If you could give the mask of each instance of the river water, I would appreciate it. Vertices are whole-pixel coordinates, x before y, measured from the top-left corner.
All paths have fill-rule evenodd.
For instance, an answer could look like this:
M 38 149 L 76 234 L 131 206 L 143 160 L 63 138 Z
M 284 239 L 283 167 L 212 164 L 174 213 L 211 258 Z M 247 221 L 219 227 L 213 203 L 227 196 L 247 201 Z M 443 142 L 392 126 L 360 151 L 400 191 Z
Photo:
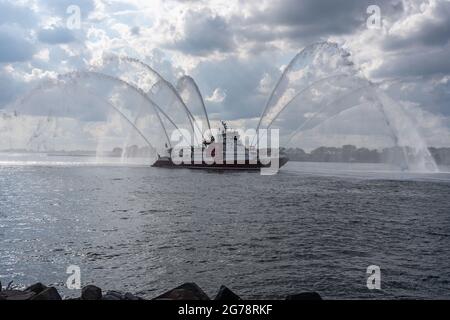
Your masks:
M 65 288 L 67 266 L 78 265 L 81 269 L 82 286 L 93 282 L 102 288 L 134 292 L 150 299 L 184 282 L 197 282 L 212 298 L 222 283 L 244 298 L 279 299 L 289 294 L 315 290 L 327 299 L 383 298 L 450 298 L 450 173 L 427 174 L 398 172 L 382 165 L 313 163 L 290 162 L 276 176 L 263 176 L 256 172 L 219 172 L 160 169 L 136 165 L 98 164 L 79 158 L 54 159 L 43 161 L 20 161 L 16 159 L 0 162 L 0 281 L 5 285 L 10 281 L 23 286 L 39 281 L 55 285 L 67 296 L 78 296 L 80 292 Z M 368 290 L 366 269 L 370 264 L 381 267 L 381 290 Z

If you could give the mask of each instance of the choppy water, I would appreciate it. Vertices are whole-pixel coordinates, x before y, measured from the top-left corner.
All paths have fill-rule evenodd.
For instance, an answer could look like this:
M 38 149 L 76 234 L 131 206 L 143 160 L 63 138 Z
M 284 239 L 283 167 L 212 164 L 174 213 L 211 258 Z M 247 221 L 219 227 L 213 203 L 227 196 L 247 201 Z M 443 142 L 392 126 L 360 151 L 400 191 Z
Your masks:
M 76 162 L 38 165 L 26 162 L 21 165 L 3 162 L 0 168 L 0 278 L 4 285 L 10 280 L 24 285 L 39 281 L 56 284 L 67 296 L 80 293 L 64 289 L 67 267 L 73 264 L 81 266 L 83 284 L 94 283 L 102 288 L 129 291 L 151 298 L 184 282 L 197 282 L 212 297 L 223 283 L 245 298 L 282 298 L 288 294 L 315 290 L 326 298 L 450 298 L 450 174 L 441 173 L 432 175 L 393 173 L 380 166 L 290 163 L 276 176 L 262 176 L 254 172 L 214 172 L 159 169 L 139 167 L 80 165 Z M 382 290 L 374 292 L 366 288 L 366 268 L 370 265 L 380 265 L 382 272 Z

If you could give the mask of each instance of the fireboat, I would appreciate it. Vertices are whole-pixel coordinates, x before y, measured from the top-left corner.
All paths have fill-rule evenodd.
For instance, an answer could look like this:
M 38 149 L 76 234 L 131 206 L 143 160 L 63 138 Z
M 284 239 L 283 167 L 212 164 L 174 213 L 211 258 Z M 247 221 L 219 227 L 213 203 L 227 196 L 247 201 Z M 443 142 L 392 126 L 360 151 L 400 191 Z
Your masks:
M 270 149 L 266 150 L 263 156 L 261 151 L 251 147 L 247 147 L 242 144 L 239 133 L 234 130 L 230 130 L 225 122 L 222 121 L 223 128 L 216 140 L 213 135 L 209 141 L 204 140 L 201 147 L 190 147 L 190 155 L 182 156 L 186 149 L 176 150 L 169 148 L 167 150 L 168 155 L 164 156 L 158 155 L 158 159 L 151 167 L 168 168 L 210 169 L 225 170 L 259 170 L 262 168 L 268 168 L 275 164 L 273 161 L 278 160 L 276 165 L 280 168 L 288 162 L 288 158 L 284 153 L 279 153 L 275 158 L 271 156 Z M 184 159 L 182 162 L 178 159 Z

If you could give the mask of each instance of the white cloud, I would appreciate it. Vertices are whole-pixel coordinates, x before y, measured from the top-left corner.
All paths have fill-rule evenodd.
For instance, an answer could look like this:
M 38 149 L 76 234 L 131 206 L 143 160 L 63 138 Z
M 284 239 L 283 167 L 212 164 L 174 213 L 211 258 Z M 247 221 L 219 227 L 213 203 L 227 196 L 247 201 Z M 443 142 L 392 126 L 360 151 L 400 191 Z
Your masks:
M 226 98 L 226 92 L 220 88 L 216 88 L 212 94 L 204 99 L 208 102 L 215 103 L 219 103 L 223 102 Z
M 275 85 L 275 83 L 273 79 L 269 73 L 264 73 L 264 74 L 261 80 L 260 80 L 258 89 L 261 94 L 268 96 L 273 89 Z

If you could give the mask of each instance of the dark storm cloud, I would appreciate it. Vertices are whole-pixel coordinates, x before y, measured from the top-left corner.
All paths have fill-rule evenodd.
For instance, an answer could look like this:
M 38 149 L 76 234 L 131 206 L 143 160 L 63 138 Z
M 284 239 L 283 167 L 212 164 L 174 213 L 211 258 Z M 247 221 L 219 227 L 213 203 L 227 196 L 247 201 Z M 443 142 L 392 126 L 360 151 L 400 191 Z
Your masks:
M 169 48 L 179 50 L 186 54 L 203 56 L 217 51 L 222 52 L 228 52 L 234 49 L 235 44 L 234 42 L 232 30 L 226 20 L 222 17 L 213 13 L 209 9 L 198 11 L 188 11 L 184 18 L 183 35 L 181 39 L 177 39 L 167 45 Z
M 436 81 L 436 79 L 432 77 L 422 77 L 404 79 L 400 79 L 403 81 L 394 82 L 388 89 L 388 93 L 392 96 L 403 101 L 411 101 L 418 104 L 426 110 L 435 114 L 439 114 L 450 117 L 450 107 L 449 103 L 450 85 L 450 81 Z
M 73 34 L 69 29 L 65 28 L 53 28 L 51 29 L 44 29 L 39 31 L 38 36 L 39 41 L 49 44 L 61 44 L 68 43 L 72 42 L 76 40 Z
M 201 62 L 193 75 L 205 97 L 212 94 L 216 88 L 220 88 L 226 91 L 226 97 L 220 105 L 216 105 L 211 103 L 207 103 L 208 112 L 221 114 L 222 119 L 231 120 L 242 118 L 249 118 L 259 116 L 267 97 L 258 92 L 259 84 L 265 73 L 269 73 L 279 75 L 279 71 L 269 58 L 264 56 L 260 56 L 247 60 L 242 60 L 231 57 L 219 63 L 208 61 Z
M 450 47 L 447 46 L 446 48 L 429 51 L 420 51 L 404 53 L 391 57 L 385 59 L 382 64 L 372 75 L 376 77 L 411 77 L 420 76 L 441 75 L 450 74 Z
M 253 42 L 252 46 L 256 46 L 260 48 L 264 45 L 268 48 L 267 43 L 272 41 L 285 39 L 304 44 L 332 35 L 350 34 L 358 29 L 365 28 L 367 17 L 367 7 L 374 4 L 379 5 L 384 16 L 392 16 L 400 14 L 403 10 L 402 2 L 398 0 L 314 0 L 283 0 L 271 2 L 268 8 L 260 11 L 258 3 L 254 4 L 249 16 L 245 17 L 238 13 L 226 18 L 207 9 L 197 11 L 189 10 L 184 18 L 183 37 L 172 42 L 167 47 L 192 55 L 206 55 L 215 51 L 224 52 L 230 52 L 237 46 Z
M 414 29 L 407 32 L 402 36 L 396 35 L 389 36 L 384 43 L 384 48 L 387 50 L 394 50 L 411 47 L 424 46 L 443 46 L 450 42 L 450 1 L 438 1 L 432 11 L 427 13 L 427 15 L 423 14 L 423 18 L 418 22 Z
M 349 32 L 356 26 L 361 24 L 365 19 L 365 10 L 367 6 L 364 1 L 332 0 L 334 1 L 301 0 L 284 0 L 282 1 L 276 1 L 266 10 L 257 15 L 255 18 L 266 23 L 289 26 L 307 26 L 311 29 L 317 28 L 321 34 L 325 30 L 336 33 Z M 310 27 L 317 26 L 314 28 Z
M 256 40 L 276 40 L 281 38 L 286 39 L 296 40 L 300 39 L 308 41 L 332 35 L 338 35 L 349 34 L 361 28 L 365 27 L 368 16 L 367 9 L 369 5 L 379 5 L 383 16 L 394 16 L 399 14 L 404 10 L 401 1 L 383 0 L 384 1 L 361 0 L 283 0 L 281 1 L 273 1 L 268 8 L 261 10 L 257 10 L 248 18 L 242 20 L 245 38 Z

